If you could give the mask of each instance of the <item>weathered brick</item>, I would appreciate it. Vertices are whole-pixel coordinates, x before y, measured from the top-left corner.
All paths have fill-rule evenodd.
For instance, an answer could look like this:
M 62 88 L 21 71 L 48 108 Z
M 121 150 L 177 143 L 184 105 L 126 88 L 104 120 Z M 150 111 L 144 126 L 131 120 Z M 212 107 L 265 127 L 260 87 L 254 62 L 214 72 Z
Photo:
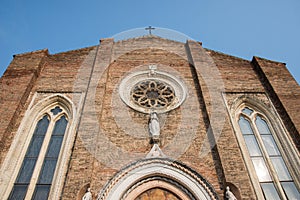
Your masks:
M 105 138 L 116 147 L 130 154 L 135 153 L 146 156 L 153 145 L 149 142 L 148 125 L 149 115 L 135 111 L 124 104 L 119 98 L 117 90 L 121 80 L 134 70 L 148 70 L 147 66 L 151 64 L 159 64 L 167 73 L 169 68 L 174 70 L 187 86 L 189 91 L 187 98 L 183 105 L 171 111 L 164 116 L 164 123 L 161 129 L 160 147 L 166 155 L 173 153 L 167 148 L 180 133 L 194 135 L 186 149 L 174 159 L 185 164 L 205 178 L 213 187 L 222 200 L 227 183 L 235 185 L 238 189 L 242 199 L 256 199 L 255 192 L 251 183 L 249 175 L 229 114 L 226 110 L 220 113 L 224 118 L 223 122 L 212 122 L 211 115 L 215 110 L 232 103 L 238 94 L 245 94 L 254 96 L 270 106 L 274 105 L 299 151 L 300 109 L 299 105 L 300 90 L 299 86 L 288 72 L 284 64 L 255 57 L 252 61 L 245 60 L 221 53 L 199 47 L 198 43 L 190 41 L 185 44 L 156 37 L 142 37 L 116 42 L 111 39 L 102 39 L 100 45 L 72 51 L 51 55 L 45 50 L 15 56 L 12 62 L 1 79 L 0 102 L 1 119 L 0 124 L 0 163 L 2 164 L 20 124 L 25 112 L 29 107 L 34 95 L 38 93 L 63 93 L 75 101 L 75 93 L 86 95 L 84 102 L 81 121 L 77 126 L 77 136 L 74 143 L 61 199 L 80 199 L 87 185 L 91 186 L 94 197 L 121 168 L 133 162 L 135 158 L 123 157 L 116 158 L 107 145 L 99 145 Z M 177 199 L 176 195 L 160 189 L 152 189 L 141 194 L 137 200 L 152 199 Z M 122 125 L 129 122 L 127 118 L 115 120 L 119 110 L 125 110 L 130 118 L 130 123 L 136 123 L 143 129 L 144 133 L 128 133 Z M 98 157 L 104 151 L 112 160 L 116 159 L 125 164 L 122 166 L 110 166 Z M 209 65 L 213 65 L 219 74 L 223 85 L 198 69 L 210 70 Z M 90 137 L 83 138 L 85 131 L 93 131 L 97 125 L 93 119 L 101 126 L 102 134 L 96 133 Z M 180 150 L 183 139 L 176 142 L 172 151 L 176 152 Z M 189 123 L 181 123 L 184 117 L 189 122 L 197 122 L 197 126 L 194 130 Z M 199 156 L 204 144 L 210 149 L 206 154 Z M 218 89 L 219 93 L 213 97 L 210 91 L 212 87 Z M 87 144 L 95 145 L 96 153 L 89 150 Z M 213 128 L 222 125 L 221 134 L 216 136 L 217 130 Z M 214 98 L 219 98 L 221 104 L 214 105 Z M 192 105 L 188 108 L 183 107 L 187 103 Z M 191 101 L 191 97 L 195 97 L 195 102 Z M 190 114 L 186 117 L 186 108 Z M 87 107 L 90 103 L 95 107 Z M 199 48 L 204 50 L 199 54 Z M 226 94 L 226 100 L 221 96 Z M 213 131 L 209 131 L 212 124 Z M 41 95 L 40 100 L 45 96 Z M 120 103 L 116 104 L 117 99 Z

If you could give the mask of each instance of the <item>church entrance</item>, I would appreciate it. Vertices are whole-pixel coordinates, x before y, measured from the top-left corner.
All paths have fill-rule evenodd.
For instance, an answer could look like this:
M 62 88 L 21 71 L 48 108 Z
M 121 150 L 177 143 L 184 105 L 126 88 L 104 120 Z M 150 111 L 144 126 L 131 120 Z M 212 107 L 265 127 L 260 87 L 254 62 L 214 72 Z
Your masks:
M 165 158 L 152 158 L 150 159 L 144 159 L 130 164 L 114 176 L 106 186 L 106 187 L 101 190 L 98 196 L 98 200 L 114 200 L 118 199 L 123 200 L 218 200 L 216 192 L 206 180 L 199 174 L 185 165 L 176 161 Z
M 135 200 L 182 200 L 173 193 L 167 190 L 160 188 L 154 188 L 146 191 L 139 195 Z

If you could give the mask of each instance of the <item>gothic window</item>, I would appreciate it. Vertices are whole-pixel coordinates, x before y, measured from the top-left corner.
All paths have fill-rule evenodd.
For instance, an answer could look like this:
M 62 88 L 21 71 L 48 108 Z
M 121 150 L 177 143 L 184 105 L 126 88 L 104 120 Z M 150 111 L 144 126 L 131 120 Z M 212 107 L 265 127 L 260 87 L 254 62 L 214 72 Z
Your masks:
M 66 130 L 68 123 L 67 115 L 65 111 L 58 106 L 51 108 L 40 116 L 36 124 L 22 164 L 9 197 L 9 200 L 16 199 L 34 199 L 43 200 L 48 198 L 58 159 Z
M 287 199 L 300 199 L 300 195 L 298 190 L 287 166 L 284 158 L 280 150 L 279 144 L 275 138 L 272 131 L 273 130 L 268 121 L 262 114 L 246 106 L 241 112 L 238 119 L 238 123 L 252 163 L 258 180 L 265 199 L 269 200 L 270 199 L 274 200 Z
M 164 113 L 174 109 L 181 105 L 184 101 L 187 95 L 188 90 L 187 89 L 184 82 L 177 76 L 172 75 L 172 73 L 162 71 L 158 70 L 156 65 L 149 65 L 149 71 L 134 71 L 127 76 L 123 78 L 119 86 L 119 94 L 123 102 L 128 106 L 137 111 L 148 114 L 154 111 L 158 113 Z

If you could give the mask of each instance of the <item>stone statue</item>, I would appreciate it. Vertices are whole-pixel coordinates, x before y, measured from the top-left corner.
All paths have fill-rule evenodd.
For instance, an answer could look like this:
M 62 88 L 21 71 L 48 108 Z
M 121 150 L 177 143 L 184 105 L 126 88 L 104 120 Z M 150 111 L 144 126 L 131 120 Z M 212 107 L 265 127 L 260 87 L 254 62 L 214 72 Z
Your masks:
M 157 65 L 149 65 L 149 71 L 150 69 L 149 76 L 154 76 L 156 74 L 155 70 L 157 70 Z
M 82 200 L 92 200 L 92 195 L 90 187 L 89 189 L 88 187 L 87 191 L 82 198 Z
M 154 143 L 157 143 L 159 141 L 160 131 L 160 126 L 158 117 L 156 112 L 152 112 L 150 113 L 149 130 L 150 134 L 152 139 Z
M 237 198 L 235 196 L 230 190 L 229 186 L 227 186 L 226 189 L 226 198 L 229 200 L 237 200 Z

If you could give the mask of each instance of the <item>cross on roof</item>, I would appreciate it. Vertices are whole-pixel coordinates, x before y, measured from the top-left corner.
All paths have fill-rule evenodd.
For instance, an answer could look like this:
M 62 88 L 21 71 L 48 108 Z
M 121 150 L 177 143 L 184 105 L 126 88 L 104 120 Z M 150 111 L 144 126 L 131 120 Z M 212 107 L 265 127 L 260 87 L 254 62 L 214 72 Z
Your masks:
M 154 28 L 151 26 L 148 27 L 144 29 L 147 30 L 148 30 L 150 35 L 152 35 L 151 31 L 155 29 L 156 28 Z

